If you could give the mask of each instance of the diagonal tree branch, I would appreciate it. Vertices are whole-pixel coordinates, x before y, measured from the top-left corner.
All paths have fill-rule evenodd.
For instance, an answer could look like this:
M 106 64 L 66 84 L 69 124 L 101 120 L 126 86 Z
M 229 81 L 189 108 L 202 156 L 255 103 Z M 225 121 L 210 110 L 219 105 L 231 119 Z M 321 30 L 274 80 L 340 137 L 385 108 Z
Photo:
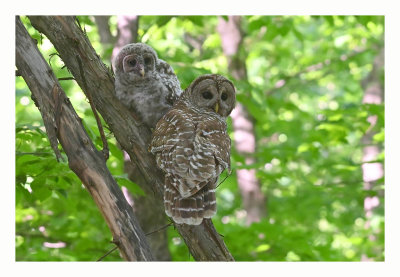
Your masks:
M 113 241 L 118 247 L 124 259 L 132 261 L 146 261 L 153 260 L 146 238 L 116 182 L 106 167 L 105 158 L 94 146 L 86 132 L 80 119 L 66 96 L 53 72 L 50 68 L 20 20 L 16 16 L 16 63 L 18 70 L 28 85 L 37 106 L 44 120 L 49 139 L 55 141 L 57 150 L 58 139 L 67 155 L 69 166 L 81 180 L 92 196 L 106 221 L 113 235 Z
M 141 187 L 145 193 L 145 195 L 132 195 L 126 187 L 122 187 L 122 190 L 128 202 L 132 207 L 137 218 L 144 232 L 150 232 L 154 230 L 159 226 L 167 226 L 167 217 L 164 211 L 163 201 L 153 193 L 152 189 L 146 182 L 136 164 L 130 160 L 129 156 L 124 150 L 123 152 L 124 160 L 124 173 L 127 173 L 129 179 Z M 127 44 L 132 43 L 137 41 L 138 31 L 138 24 L 139 16 L 125 16 L 121 15 L 117 17 L 117 29 L 118 31 L 111 61 L 115 69 L 115 58 L 121 49 Z M 168 240 L 167 229 L 152 233 L 152 236 L 147 236 L 148 242 L 154 257 L 156 261 L 169 261 L 172 259 L 168 247 Z
M 77 61 L 78 56 L 85 65 L 85 75 L 87 86 L 86 94 L 90 91 L 96 107 L 113 132 L 117 140 L 130 157 L 132 161 L 136 163 L 145 180 L 159 198 L 162 198 L 164 177 L 162 171 L 158 169 L 154 156 L 147 151 L 151 136 L 151 131 L 145 126 L 136 121 L 129 111 L 119 102 L 114 93 L 114 78 L 96 53 L 87 37 L 76 23 L 74 17 L 66 16 L 28 16 L 33 26 L 48 37 L 55 47 L 68 68 L 82 89 L 84 85 Z M 195 260 L 233 261 L 233 258 L 220 236 L 216 231 L 210 219 L 197 226 L 181 225 L 175 225 L 182 236 Z

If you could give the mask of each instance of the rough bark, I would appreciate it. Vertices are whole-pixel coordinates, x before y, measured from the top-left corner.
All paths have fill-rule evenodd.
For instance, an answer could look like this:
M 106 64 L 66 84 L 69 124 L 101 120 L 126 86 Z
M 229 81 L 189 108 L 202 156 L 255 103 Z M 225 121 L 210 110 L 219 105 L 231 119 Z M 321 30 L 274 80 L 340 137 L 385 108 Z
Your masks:
M 126 187 L 122 188 L 125 196 L 131 205 L 140 224 L 145 233 L 152 233 L 147 238 L 152 252 L 155 259 L 159 261 L 167 261 L 172 259 L 168 247 L 167 228 L 162 229 L 159 228 L 167 224 L 167 219 L 163 207 L 163 202 L 155 196 L 154 192 L 149 188 L 139 169 L 135 163 L 131 161 L 128 154 L 123 150 L 124 158 L 124 172 L 128 174 L 128 178 L 133 182 L 137 184 L 145 191 L 146 195 L 144 196 L 140 196 L 132 195 Z M 112 61 L 124 45 L 131 43 L 136 42 L 138 27 L 138 16 L 117 16 L 117 26 L 118 30 L 116 42 L 113 51 Z M 153 232 L 158 229 L 160 231 Z
M 114 78 L 94 50 L 86 36 L 76 23 L 73 17 L 63 16 L 30 16 L 29 19 L 34 27 L 48 37 L 55 47 L 66 65 L 85 94 L 91 93 L 96 107 L 114 134 L 121 147 L 129 154 L 130 158 L 137 166 L 147 184 L 160 200 L 162 198 L 164 177 L 163 173 L 157 166 L 154 156 L 147 151 L 151 136 L 151 131 L 145 126 L 136 121 L 130 112 L 117 99 L 114 92 Z M 220 236 L 216 231 L 211 220 L 205 220 L 200 226 L 177 225 L 175 226 L 182 236 L 194 258 L 198 260 L 207 260 L 232 261 L 233 258 Z M 80 71 L 77 59 L 81 60 L 85 66 L 84 76 Z
M 31 90 L 32 96 L 44 120 L 47 134 L 51 140 L 60 142 L 68 158 L 69 167 L 80 179 L 92 196 L 108 225 L 113 236 L 113 241 L 119 248 L 124 259 L 131 261 L 148 261 L 153 259 L 144 234 L 116 182 L 107 168 L 103 154 L 96 149 L 86 132 L 79 117 L 76 113 L 61 87 L 57 79 L 39 51 L 33 40 L 29 35 L 19 18 L 16 16 L 16 63 L 18 70 Z
M 241 16 L 229 16 L 227 21 L 219 17 L 218 30 L 221 37 L 223 51 L 227 58 L 229 71 L 236 80 L 243 80 L 247 78 L 247 74 L 245 62 L 239 58 L 239 50 L 241 46 L 243 38 L 240 27 Z M 260 184 L 255 174 L 255 170 L 240 169 L 236 171 L 239 188 L 242 196 L 244 208 L 246 212 L 246 223 L 259 222 L 266 212 L 265 198 L 260 188 Z M 251 164 L 256 161 L 252 156 L 255 152 L 255 143 L 254 126 L 252 120 L 245 107 L 238 102 L 231 115 L 233 124 L 235 146 L 238 152 L 246 157 L 245 164 Z
M 126 197 L 131 199 L 131 204 L 135 215 L 138 219 L 141 226 L 145 233 L 151 233 L 147 238 L 152 252 L 156 261 L 167 261 L 171 260 L 171 256 L 168 247 L 167 229 L 162 227 L 168 224 L 166 215 L 164 209 L 163 201 L 151 190 L 136 164 L 130 161 L 129 157 L 124 150 L 125 161 L 124 162 L 124 172 L 128 173 L 128 178 L 140 186 L 144 190 L 145 194 L 144 196 L 131 195 L 129 191 L 125 188 L 123 188 L 124 194 Z M 154 232 L 155 230 L 159 231 Z

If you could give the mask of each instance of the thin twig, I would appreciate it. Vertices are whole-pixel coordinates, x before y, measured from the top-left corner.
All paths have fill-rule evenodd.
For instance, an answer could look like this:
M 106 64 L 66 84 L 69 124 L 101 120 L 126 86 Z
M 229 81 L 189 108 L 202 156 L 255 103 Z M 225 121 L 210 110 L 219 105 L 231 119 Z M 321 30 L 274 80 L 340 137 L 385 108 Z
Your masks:
M 216 188 L 218 188 L 227 178 L 231 176 L 232 172 L 230 173 L 226 176 L 225 177 L 217 186 Z
M 75 78 L 73 77 L 61 77 L 63 78 L 58 78 L 59 81 L 71 80 L 75 80 Z
M 51 62 L 51 61 L 54 56 L 58 56 L 60 58 L 59 54 L 57 53 L 51 53 L 49 56 L 49 60 L 48 60 L 50 67 L 52 67 Z
M 172 222 L 168 224 L 163 226 L 162 227 L 158 229 L 145 234 L 145 236 L 147 236 L 152 234 L 163 230 L 172 225 L 174 224 Z
M 110 254 L 118 248 L 118 246 L 114 246 L 114 247 L 101 257 L 96 261 L 101 261 Z
M 14 154 L 16 154 L 16 156 L 28 155 L 43 156 L 53 156 L 53 153 L 51 152 L 20 152 L 18 151 Z
M 166 228 L 174 224 L 172 222 L 156 230 L 150 232 L 144 235 L 147 236 L 157 232 L 161 231 Z M 103 259 L 114 251 L 119 247 L 117 246 L 116 246 L 110 250 L 96 261 L 100 261 L 103 260 Z

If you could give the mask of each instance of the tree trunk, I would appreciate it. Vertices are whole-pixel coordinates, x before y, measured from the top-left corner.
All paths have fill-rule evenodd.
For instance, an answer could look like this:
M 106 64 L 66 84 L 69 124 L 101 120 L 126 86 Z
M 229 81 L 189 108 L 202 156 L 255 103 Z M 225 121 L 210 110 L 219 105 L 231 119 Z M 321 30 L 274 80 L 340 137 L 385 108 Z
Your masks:
M 33 40 L 29 35 L 19 18 L 16 16 L 16 64 L 19 72 L 28 85 L 32 93 L 32 98 L 42 115 L 50 141 L 60 142 L 67 155 L 69 167 L 80 179 L 92 196 L 108 225 L 113 235 L 113 241 L 119 248 L 124 259 L 131 261 L 148 261 L 153 259 L 144 234 L 116 182 L 107 168 L 104 155 L 96 149 L 86 132 L 79 118 L 50 68 L 39 51 Z
M 95 22 L 97 26 L 98 31 L 100 38 L 100 42 L 103 44 L 112 44 L 114 40 L 114 38 L 110 32 L 109 23 L 110 16 L 94 16 Z
M 140 225 L 146 234 L 148 234 L 147 239 L 155 260 L 160 261 L 171 261 L 171 256 L 168 247 L 167 229 L 162 227 L 168 224 L 166 215 L 164 209 L 164 205 L 162 200 L 156 196 L 155 192 L 149 187 L 136 164 L 130 161 L 129 156 L 124 150 L 124 155 L 126 159 L 124 162 L 124 171 L 128 174 L 128 178 L 133 182 L 139 185 L 144 190 L 145 194 L 144 196 L 139 196 L 131 195 L 129 191 L 123 187 L 124 195 L 132 200 L 131 205 L 135 215 L 138 218 Z
M 373 116 L 369 116 L 367 120 L 371 125 L 362 139 L 362 143 L 366 145 L 363 150 L 362 169 L 364 185 L 363 186 L 365 190 L 372 190 L 375 185 L 376 181 L 384 176 L 383 164 L 378 162 L 370 162 L 377 160 L 378 156 L 382 149 L 381 145 L 373 144 L 373 137 L 376 133 L 373 129 L 378 119 L 376 115 Z M 372 71 L 368 75 L 362 82 L 362 86 L 364 90 L 363 104 L 382 104 L 384 100 L 384 89 L 380 77 L 380 72 L 384 65 L 384 48 L 382 48 L 379 53 L 374 59 Z M 364 209 L 367 220 L 365 228 L 370 228 L 370 220 L 373 214 L 373 210 L 381 204 L 378 196 L 367 196 L 364 200 Z M 363 255 L 362 260 L 370 260 L 367 256 Z M 375 241 L 375 237 L 372 233 L 369 238 Z M 379 192 L 383 195 L 382 191 Z
M 227 58 L 229 71 L 236 80 L 243 80 L 247 79 L 247 74 L 245 62 L 239 58 L 239 50 L 241 46 L 243 37 L 241 32 L 240 25 L 241 20 L 240 16 L 229 16 L 227 21 L 219 17 L 219 22 L 217 28 L 222 40 L 222 45 L 223 51 Z M 242 196 L 244 208 L 246 212 L 246 223 L 258 222 L 265 216 L 266 212 L 265 198 L 260 188 L 260 184 L 256 177 L 254 169 L 250 170 L 246 169 L 240 169 L 236 171 L 239 188 Z M 245 161 L 247 165 L 255 163 L 255 159 L 251 156 L 255 153 L 255 144 L 254 125 L 245 107 L 238 102 L 231 115 L 233 124 L 235 146 L 238 152 L 246 157 Z
M 125 45 L 137 41 L 137 34 L 138 28 L 139 16 L 117 16 L 117 28 L 118 32 L 117 36 L 117 40 L 112 53 L 112 63 L 119 52 Z
M 149 188 L 139 169 L 134 162 L 131 161 L 128 154 L 122 150 L 124 159 L 124 172 L 128 174 L 128 178 L 133 182 L 137 184 L 145 191 L 146 195 L 144 196 L 138 196 L 132 195 L 126 187 L 122 187 L 122 190 L 128 202 L 132 207 L 136 216 L 138 219 L 141 226 L 145 233 L 152 233 L 147 238 L 155 260 L 162 261 L 168 261 L 172 259 L 168 247 L 167 228 L 160 228 L 168 223 L 163 207 L 163 202 L 155 196 L 154 192 Z M 118 33 L 117 42 L 113 51 L 114 55 L 113 59 L 117 55 L 121 48 L 130 43 L 136 42 L 138 27 L 138 17 L 134 16 L 118 16 L 117 21 Z M 108 23 L 107 28 L 109 29 Z M 156 232 L 152 231 L 159 230 Z
M 138 123 L 125 106 L 116 98 L 114 88 L 114 79 L 110 71 L 104 64 L 94 50 L 86 36 L 76 23 L 73 17 L 67 16 L 29 16 L 32 26 L 46 35 L 56 48 L 60 56 L 86 95 L 91 94 L 94 104 L 121 146 L 129 155 L 131 160 L 136 164 L 147 184 L 160 200 L 163 196 L 164 173 L 157 166 L 154 156 L 147 151 L 151 137 L 151 131 L 145 125 Z M 216 231 L 211 220 L 203 220 L 203 223 L 197 226 L 191 226 L 183 224 L 174 224 L 182 236 L 195 260 L 224 261 L 233 261 L 233 258 L 220 236 Z M 82 61 L 85 67 L 82 73 L 78 60 Z

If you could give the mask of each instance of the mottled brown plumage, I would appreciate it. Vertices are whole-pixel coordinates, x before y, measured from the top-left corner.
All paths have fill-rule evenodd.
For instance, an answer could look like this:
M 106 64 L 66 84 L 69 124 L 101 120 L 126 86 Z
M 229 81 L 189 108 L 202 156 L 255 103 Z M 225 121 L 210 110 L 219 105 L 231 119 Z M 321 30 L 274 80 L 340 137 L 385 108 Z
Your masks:
M 159 120 L 154 131 L 150 149 L 156 156 L 157 165 L 165 172 L 165 186 L 164 199 L 166 214 L 171 217 L 177 223 L 196 225 L 200 224 L 203 218 L 211 218 L 216 212 L 216 205 L 215 190 L 219 175 L 226 169 L 230 167 L 230 139 L 226 131 L 226 118 L 234 108 L 235 102 L 235 88 L 229 80 L 222 76 L 214 74 L 199 76 L 184 92 L 172 108 Z

